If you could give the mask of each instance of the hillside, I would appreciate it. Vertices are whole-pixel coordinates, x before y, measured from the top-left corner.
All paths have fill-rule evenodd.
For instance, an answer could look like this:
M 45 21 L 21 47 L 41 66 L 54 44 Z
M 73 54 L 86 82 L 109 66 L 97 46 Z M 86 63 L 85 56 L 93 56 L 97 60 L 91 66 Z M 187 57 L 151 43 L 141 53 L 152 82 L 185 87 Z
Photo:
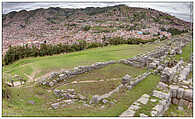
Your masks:
M 138 8 L 134 8 L 128 7 L 124 5 L 118 5 L 116 6 L 107 7 L 99 8 L 95 8 L 91 7 L 83 9 L 54 8 L 53 7 L 46 9 L 40 9 L 32 10 L 28 11 L 24 10 L 17 12 L 14 11 L 3 15 L 3 48 L 4 54 L 10 45 L 34 44 L 38 45 L 46 41 L 50 44 L 55 44 L 62 43 L 71 44 L 79 40 L 85 40 L 88 42 L 101 42 L 104 37 L 107 39 L 114 37 L 124 37 L 122 38 L 136 37 L 134 36 L 144 39 L 150 39 L 157 36 L 164 35 L 169 36 L 168 28 L 175 28 L 181 30 L 189 30 L 191 25 L 184 21 L 178 19 L 165 13 L 156 10 L 150 9 Z M 145 34 L 141 36 L 137 34 L 138 30 L 144 32 Z M 89 25 L 90 29 L 84 29 Z

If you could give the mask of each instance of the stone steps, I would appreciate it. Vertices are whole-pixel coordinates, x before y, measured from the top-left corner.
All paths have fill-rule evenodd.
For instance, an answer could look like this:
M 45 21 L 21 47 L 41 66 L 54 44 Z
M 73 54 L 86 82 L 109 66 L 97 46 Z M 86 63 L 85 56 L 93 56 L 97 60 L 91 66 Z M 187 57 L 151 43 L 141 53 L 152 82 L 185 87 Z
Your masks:
M 148 103 L 149 99 L 150 96 L 147 94 L 145 94 L 143 95 L 131 105 L 130 105 L 128 109 L 121 114 L 120 117 L 131 117 L 135 116 L 136 111 L 140 109 L 141 107 L 141 105 L 146 105 Z M 142 114 L 140 115 L 144 116 L 146 116 L 148 115 Z

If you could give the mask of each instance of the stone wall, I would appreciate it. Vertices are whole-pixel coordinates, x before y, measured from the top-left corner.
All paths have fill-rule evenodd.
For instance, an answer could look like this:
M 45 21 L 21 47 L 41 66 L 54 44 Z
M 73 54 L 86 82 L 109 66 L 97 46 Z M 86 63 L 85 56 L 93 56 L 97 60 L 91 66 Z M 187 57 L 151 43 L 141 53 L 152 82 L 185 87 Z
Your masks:
M 145 79 L 145 78 L 151 74 L 151 72 L 147 72 L 145 73 L 141 75 L 140 75 L 134 79 L 132 79 L 129 75 L 125 75 L 122 79 L 122 84 L 118 86 L 118 87 L 111 91 L 105 94 L 100 96 L 98 95 L 94 95 L 91 100 L 90 103 L 94 103 L 95 104 L 99 103 L 99 102 L 104 100 L 104 99 L 109 97 L 114 93 L 118 92 L 120 89 L 120 88 L 124 86 L 128 88 L 128 90 L 130 90 L 140 82 Z M 124 80 L 125 78 L 125 82 L 124 84 Z
M 148 53 L 136 56 L 132 58 L 124 59 L 119 60 L 119 62 L 125 64 L 135 67 L 148 67 L 152 69 L 153 69 L 157 68 L 160 63 L 161 59 L 160 61 L 161 57 L 162 57 L 167 55 L 168 53 L 169 47 L 165 46 L 163 47 L 156 48 L 155 50 L 154 50 Z
M 187 76 L 189 75 L 190 71 L 192 71 L 192 64 L 187 64 L 189 65 L 186 65 L 184 69 L 180 72 L 178 79 L 180 81 L 187 80 Z
M 172 98 L 171 102 L 174 104 L 176 104 L 182 106 L 184 105 L 187 106 L 187 107 L 192 109 L 193 105 L 193 90 L 191 89 L 185 89 L 180 87 L 176 85 L 171 85 L 170 88 L 171 100 Z
M 175 66 L 171 68 L 167 67 L 165 67 L 161 74 L 161 81 L 165 83 L 170 84 L 173 80 L 178 70 L 182 65 L 184 63 L 183 60 L 180 60 Z
M 80 74 L 87 72 L 89 72 L 96 69 L 102 68 L 110 64 L 114 64 L 117 62 L 115 61 L 108 61 L 106 62 L 96 62 L 96 63 L 89 66 L 80 66 L 76 67 L 72 70 L 67 70 L 57 73 L 59 72 L 55 72 L 51 73 L 49 77 L 42 80 L 41 80 L 40 84 L 44 86 L 48 86 L 51 87 L 55 85 L 57 83 L 61 81 L 66 81 L 68 79 Z
M 153 108 L 151 112 L 151 116 L 163 116 L 164 113 L 167 109 L 168 111 L 169 106 L 171 103 L 171 97 L 170 93 L 161 92 L 161 91 L 154 90 L 153 92 L 153 96 L 158 98 L 161 99 L 158 104 L 154 107 Z

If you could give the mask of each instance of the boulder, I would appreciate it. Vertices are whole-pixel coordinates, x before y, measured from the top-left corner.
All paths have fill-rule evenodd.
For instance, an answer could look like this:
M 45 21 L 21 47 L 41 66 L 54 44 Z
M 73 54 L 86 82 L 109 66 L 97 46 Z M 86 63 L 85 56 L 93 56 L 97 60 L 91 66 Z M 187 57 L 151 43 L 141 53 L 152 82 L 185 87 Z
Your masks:
M 51 87 L 54 86 L 54 82 L 50 81 L 52 82 L 49 82 L 49 86 Z
M 151 115 L 152 117 L 157 116 L 158 116 L 158 112 L 156 111 L 151 111 Z
M 176 98 L 172 98 L 172 104 L 174 104 L 178 105 L 179 104 L 179 100 Z
M 161 65 L 160 64 L 157 68 L 158 73 L 159 72 L 163 71 L 163 66 Z
M 57 72 L 52 72 L 49 77 L 51 79 L 55 78 L 58 74 Z
M 178 108 L 177 109 L 181 111 L 185 110 L 184 109 L 182 106 L 178 106 Z
M 84 96 L 80 94 L 78 94 L 79 99 L 81 100 L 85 100 L 88 99 Z
M 157 111 L 158 115 L 162 113 L 163 109 L 163 105 L 158 105 L 160 104 L 156 105 L 153 109 Z
M 132 77 L 127 74 L 122 78 L 122 84 L 124 85 L 129 84 L 132 79 Z
M 74 94 L 75 92 L 75 90 L 73 89 L 67 89 L 66 91 L 69 93 Z
M 164 99 L 169 99 L 170 98 L 170 94 L 168 92 L 168 94 L 160 91 L 154 90 L 152 95 L 161 99 L 163 98 Z
M 189 105 L 189 101 L 185 100 L 184 101 L 184 105 L 187 106 Z
M 64 103 L 69 104 L 73 104 L 75 102 L 73 100 L 69 99 L 67 100 L 63 100 Z
M 156 102 L 158 100 L 154 99 L 150 99 L 151 102 Z
M 62 95 L 60 94 L 62 94 L 61 90 L 55 89 L 54 91 L 54 95 L 57 97 L 61 97 Z
M 51 107 L 54 109 L 57 109 L 59 107 L 60 103 L 54 103 L 52 105 L 51 103 Z
M 150 63 L 149 62 L 148 69 L 155 69 L 157 66 L 158 65 L 154 62 Z
M 91 100 L 91 103 L 94 104 L 98 104 L 100 100 L 100 99 L 98 95 L 94 95 Z
M 179 87 L 180 86 L 174 85 L 170 85 L 170 89 L 171 97 L 173 98 L 177 96 L 177 91 Z
M 177 98 L 182 98 L 184 93 L 184 89 L 182 88 L 178 88 L 177 93 Z
M 41 81 L 41 85 L 47 85 L 47 81 L 46 80 L 42 80 L 44 81 Z
M 149 99 L 149 96 L 148 98 L 146 94 L 145 94 L 141 96 L 137 101 L 143 104 L 147 104 Z
M 127 89 L 130 90 L 132 89 L 132 86 L 127 86 Z
M 184 99 L 180 99 L 178 104 L 179 106 L 183 106 L 185 101 Z
M 141 106 L 136 105 L 131 105 L 128 109 L 128 110 L 132 110 L 136 111 L 141 108 L 139 107 Z
M 60 74 L 59 77 L 60 80 L 64 80 L 67 76 L 64 74 Z
M 192 89 L 188 89 L 184 91 L 183 97 L 185 100 L 192 101 L 193 99 L 193 93 Z
M 175 72 L 173 68 L 169 68 L 168 67 L 164 68 L 164 69 L 161 75 L 161 81 L 168 84 L 171 82 L 175 74 Z
M 141 112 L 140 117 L 148 117 L 148 115 L 142 113 Z
M 159 82 L 158 87 L 159 88 L 163 90 L 166 90 L 167 92 L 168 88 L 168 85 L 162 82 Z
M 108 103 L 108 100 L 104 99 L 102 101 L 103 104 Z
M 174 50 L 170 50 L 170 55 L 175 55 L 176 53 L 177 52 L 173 49 Z
M 191 102 L 189 102 L 188 107 L 188 109 L 193 109 L 193 103 Z

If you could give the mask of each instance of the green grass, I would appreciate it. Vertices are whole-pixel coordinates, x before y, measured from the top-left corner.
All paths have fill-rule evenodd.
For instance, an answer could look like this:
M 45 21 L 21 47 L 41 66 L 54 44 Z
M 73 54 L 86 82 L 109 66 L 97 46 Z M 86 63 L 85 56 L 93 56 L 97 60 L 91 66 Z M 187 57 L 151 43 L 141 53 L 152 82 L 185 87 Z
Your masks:
M 39 87 L 16 88 L 11 88 L 11 99 L 7 100 L 8 99 L 3 99 L 3 116 L 7 116 L 5 114 L 9 116 L 118 116 L 124 111 L 136 100 L 141 96 L 146 93 L 152 93 L 152 90 L 155 89 L 160 79 L 159 76 L 154 75 L 150 75 L 131 90 L 129 91 L 120 90 L 120 92 L 116 93 L 111 96 L 111 99 L 115 99 L 119 102 L 113 105 L 106 105 L 105 109 L 100 109 L 98 105 L 90 108 L 86 107 L 81 104 L 78 103 L 66 106 L 67 107 L 56 109 L 58 110 L 48 110 L 49 106 L 48 102 L 52 102 L 56 100 L 54 95 L 46 90 Z M 35 101 L 35 104 L 28 104 L 29 99 Z
M 109 46 L 101 48 L 88 49 L 83 51 L 65 54 L 62 54 L 53 56 L 49 56 L 33 58 L 28 58 L 17 61 L 12 64 L 3 67 L 3 71 L 4 73 L 8 73 L 13 75 L 16 74 L 22 76 L 26 78 L 24 74 L 25 73 L 29 75 L 31 75 L 36 72 L 35 78 L 36 76 L 36 78 L 46 74 L 53 71 L 58 71 L 62 69 L 70 69 L 76 66 L 81 65 L 87 65 L 92 64 L 99 61 L 120 60 L 119 59 L 132 57 L 137 55 L 138 54 L 153 50 L 156 47 L 164 43 L 159 43 L 161 44 L 148 44 L 143 47 L 141 47 L 138 45 L 127 45 Z
M 187 80 L 192 79 L 193 75 L 192 70 L 187 77 Z
M 63 86 L 62 86 L 56 89 L 64 89 L 62 90 L 71 89 L 75 89 L 76 91 L 77 92 L 85 96 L 90 97 L 94 95 L 102 95 L 111 91 L 117 87 L 117 86 L 121 84 L 120 80 L 116 80 L 112 81 L 105 81 L 93 82 L 85 83 L 71 84 Z
M 189 62 L 190 58 L 192 54 L 192 42 L 188 44 L 182 49 L 182 54 L 181 55 L 177 55 L 175 56 L 176 60 L 180 60 L 181 56 L 185 62 Z
M 158 100 L 155 102 L 147 101 L 149 102 L 145 105 L 141 105 L 140 109 L 136 111 L 135 116 L 138 117 L 139 117 L 141 113 L 145 114 L 149 116 L 151 116 L 151 114 L 152 108 L 156 106 L 159 102 L 159 98 L 157 98 L 153 96 L 151 96 L 150 99 L 154 99 Z
M 103 68 L 99 69 L 86 73 L 79 75 L 69 79 L 67 82 L 78 81 L 95 80 L 106 80 L 106 82 L 88 83 L 81 83 L 77 84 L 63 85 L 57 88 L 62 89 L 73 88 L 77 90 L 77 91 L 81 90 L 79 91 L 84 95 L 89 96 L 87 95 L 103 94 L 114 89 L 115 88 L 119 85 L 121 80 L 120 79 L 127 74 L 128 74 L 133 77 L 137 77 L 138 75 L 142 74 L 147 71 L 146 70 L 145 68 L 137 68 L 123 64 L 111 64 Z M 110 81 L 108 80 L 114 79 L 118 79 L 119 77 L 119 80 L 115 81 Z
M 122 64 L 116 63 L 118 64 L 111 64 L 105 67 L 98 69 L 88 72 L 79 75 L 74 77 L 67 80 L 69 82 L 75 81 L 90 80 L 103 80 L 115 78 L 121 78 L 127 74 L 131 75 L 132 77 L 136 77 L 141 74 L 145 72 L 146 72 L 146 68 L 136 68 L 128 65 Z
M 170 117 L 192 117 L 193 116 L 193 112 L 190 108 L 189 110 L 186 106 L 184 106 L 184 110 L 182 111 L 183 110 L 179 110 L 177 109 L 178 105 L 172 104 L 171 104 L 168 110 L 167 110 L 163 116 Z

